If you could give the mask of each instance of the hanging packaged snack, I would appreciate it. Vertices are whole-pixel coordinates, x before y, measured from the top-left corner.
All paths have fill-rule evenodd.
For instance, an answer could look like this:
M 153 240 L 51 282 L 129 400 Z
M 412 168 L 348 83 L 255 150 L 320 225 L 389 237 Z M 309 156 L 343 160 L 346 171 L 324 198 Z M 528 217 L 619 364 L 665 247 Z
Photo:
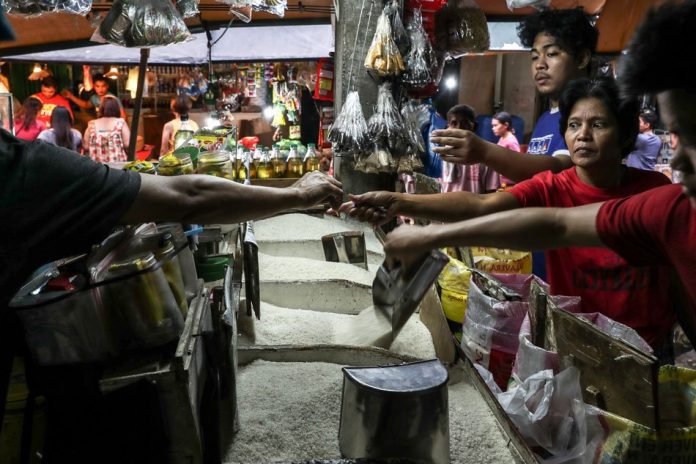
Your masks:
M 392 31 L 388 13 L 389 5 L 387 5 L 378 19 L 374 37 L 365 59 L 364 66 L 368 69 L 373 70 L 382 76 L 400 75 L 405 69 L 402 56 L 392 36 Z
M 403 83 L 411 87 L 423 87 L 430 83 L 435 81 L 438 65 L 437 57 L 424 28 L 423 29 L 421 10 L 417 8 L 414 12 L 408 24 L 408 32 L 410 36 L 411 48 L 409 52 L 405 57 L 406 70 L 403 76 Z
M 357 154 L 363 152 L 369 145 L 368 127 L 362 109 L 358 92 L 353 91 L 348 94 L 345 102 L 341 110 L 334 123 L 329 131 L 328 138 L 334 145 L 334 152 L 341 154 Z
M 252 6 L 254 11 L 257 11 L 270 13 L 280 17 L 284 17 L 285 11 L 287 8 L 287 0 L 252 0 Z
M 115 0 L 109 12 L 92 37 L 93 41 L 110 43 L 126 47 L 136 47 L 143 48 L 167 45 L 178 43 L 188 40 L 191 35 L 181 16 L 169 0 Z
M 401 114 L 408 138 L 408 143 L 413 152 L 418 155 L 426 153 L 426 145 L 422 133 L 422 127 L 430 122 L 430 114 L 428 110 L 428 105 L 422 104 L 418 104 L 411 100 L 402 107 Z
M 440 51 L 454 58 L 458 57 L 467 53 L 481 53 L 487 51 L 490 46 L 490 39 L 486 17 L 484 13 L 473 0 L 449 0 L 446 6 L 435 14 L 435 47 Z
M 387 82 L 381 85 L 378 90 L 378 95 L 376 111 L 370 119 L 368 123 L 368 128 L 371 139 L 383 146 L 393 153 L 402 153 L 408 142 L 406 130 L 404 123 L 395 101 L 391 93 L 391 84 Z
M 176 8 L 183 18 L 189 18 L 197 16 L 199 13 L 198 5 L 200 0 L 176 0 Z
M 411 40 L 403 24 L 401 10 L 398 0 L 392 0 L 386 5 L 384 10 L 388 17 L 392 31 L 392 36 L 394 41 L 398 48 L 402 58 L 406 56 L 411 47 Z
M 388 148 L 380 142 L 374 144 L 372 149 L 367 156 L 363 156 L 355 165 L 355 170 L 369 174 L 376 174 L 381 172 L 390 173 L 395 172 L 397 163 L 393 158 Z
M 2 2 L 2 7 L 6 13 L 16 15 L 34 16 L 46 13 L 57 12 L 62 12 L 81 15 L 85 15 L 91 10 L 92 4 L 92 0 L 54 0 L 50 1 L 44 0 L 6 0 Z

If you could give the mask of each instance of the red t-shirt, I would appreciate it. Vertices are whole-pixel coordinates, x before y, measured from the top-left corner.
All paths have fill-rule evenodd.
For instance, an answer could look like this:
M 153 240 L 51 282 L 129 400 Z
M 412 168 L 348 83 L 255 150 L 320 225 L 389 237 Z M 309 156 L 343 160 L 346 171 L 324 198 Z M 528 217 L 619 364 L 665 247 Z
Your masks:
M 656 346 L 662 342 L 675 321 L 669 291 L 669 267 L 653 264 L 642 267 L 633 267 L 623 258 L 613 251 L 605 248 L 565 248 L 547 251 L 546 256 L 549 283 L 553 294 L 580 296 L 584 312 L 599 312 L 634 329 L 652 346 Z M 523 207 L 574 207 L 621 198 L 669 184 L 669 178 L 658 172 L 627 168 L 624 184 L 619 188 L 603 189 L 584 184 L 578 177 L 574 167 L 557 174 L 545 172 L 512 187 L 510 191 Z
M 67 99 L 56 93 L 52 98 L 48 99 L 40 92 L 33 95 L 33 96 L 41 101 L 43 105 L 37 116 L 37 120 L 42 122 L 50 129 L 51 117 L 53 110 L 58 106 L 62 106 L 68 109 L 74 121 L 74 114 Z
M 676 269 L 689 296 L 692 306 L 696 306 L 696 212 L 678 184 L 667 186 L 629 198 L 607 202 L 601 208 L 597 217 L 597 230 L 602 241 L 634 265 L 671 265 Z

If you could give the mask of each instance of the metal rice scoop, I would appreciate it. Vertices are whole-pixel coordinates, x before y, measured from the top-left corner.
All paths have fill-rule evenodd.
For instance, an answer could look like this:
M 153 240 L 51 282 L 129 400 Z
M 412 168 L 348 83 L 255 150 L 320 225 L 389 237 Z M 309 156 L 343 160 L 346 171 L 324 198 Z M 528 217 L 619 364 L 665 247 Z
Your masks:
M 367 260 L 367 254 L 364 233 L 360 231 L 348 231 L 322 236 L 322 243 L 326 260 L 330 262 L 337 262 L 353 264 L 364 269 L 368 269 Z
M 422 261 L 407 268 L 400 266 L 389 269 L 386 262 L 381 265 L 373 282 L 372 291 L 374 309 L 376 320 L 383 322 L 374 324 L 374 330 L 381 330 L 382 334 L 378 336 L 372 335 L 374 345 L 389 348 L 400 331 L 417 308 L 426 293 L 447 263 L 449 262 L 449 258 L 441 252 L 433 249 Z

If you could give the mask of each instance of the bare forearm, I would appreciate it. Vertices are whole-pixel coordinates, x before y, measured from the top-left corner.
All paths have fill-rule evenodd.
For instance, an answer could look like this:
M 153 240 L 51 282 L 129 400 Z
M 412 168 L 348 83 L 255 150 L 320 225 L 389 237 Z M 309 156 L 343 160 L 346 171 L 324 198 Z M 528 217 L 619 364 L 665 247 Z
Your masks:
M 480 195 L 469 192 L 450 192 L 452 193 L 421 195 L 411 194 L 401 194 L 396 204 L 396 210 L 398 214 L 410 217 L 446 222 L 459 221 L 498 211 L 499 209 L 485 202 L 486 195 Z
M 169 178 L 141 175 L 142 181 L 141 189 L 135 203 L 122 219 L 121 223 L 137 223 L 155 221 L 172 221 L 186 223 L 209 224 L 231 224 L 249 220 L 264 218 L 287 209 L 304 206 L 303 197 L 296 188 L 277 188 L 246 186 L 230 181 L 210 176 L 192 175 Z
M 596 231 L 595 222 L 600 205 L 596 204 L 575 208 L 528 208 L 502 212 L 447 225 L 434 225 L 427 227 L 423 235 L 428 248 L 436 248 L 448 246 L 484 246 L 528 250 L 551 249 L 572 246 L 603 246 Z
M 572 166 L 572 162 L 569 156 L 560 156 L 532 155 L 524 153 L 519 153 L 494 144 L 488 144 L 485 159 L 485 164 L 495 171 L 517 182 L 526 180 L 541 172 L 549 170 L 553 172 L 559 172 Z

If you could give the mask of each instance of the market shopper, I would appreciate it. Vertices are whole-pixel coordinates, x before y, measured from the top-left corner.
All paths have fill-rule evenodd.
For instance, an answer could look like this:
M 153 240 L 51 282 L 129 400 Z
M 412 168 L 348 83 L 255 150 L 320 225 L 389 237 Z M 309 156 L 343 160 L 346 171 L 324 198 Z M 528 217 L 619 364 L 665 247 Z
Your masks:
M 79 131 L 73 128 L 70 113 L 65 107 L 58 107 L 53 110 L 51 121 L 51 128 L 43 131 L 38 135 L 37 139 L 51 144 L 60 147 L 80 153 L 82 152 L 82 136 Z
M 496 172 L 482 164 L 461 165 L 443 161 L 442 164 L 442 178 L 441 180 L 443 192 L 454 192 L 465 191 L 475 193 L 484 193 L 496 191 L 500 185 L 500 177 Z M 473 108 L 467 105 L 459 104 L 451 108 L 447 113 L 447 124 L 449 129 L 459 129 L 471 131 L 476 131 L 476 114 Z
M 105 97 L 109 96 L 115 98 L 120 107 L 120 117 L 126 120 L 126 114 L 120 101 L 114 94 L 109 91 L 109 84 L 107 78 L 102 74 L 96 74 L 93 78 L 91 74 L 91 69 L 89 65 L 83 65 L 83 80 L 84 90 L 88 95 L 88 99 L 83 99 L 76 96 L 69 90 L 63 88 L 61 95 L 69 100 L 80 108 L 91 113 L 95 119 L 103 116 L 100 113 L 100 109 Z
M 46 125 L 38 119 L 38 115 L 42 107 L 42 104 L 40 100 L 30 95 L 25 101 L 14 120 L 15 132 L 16 137 L 22 140 L 29 141 L 35 140 L 42 131 L 46 129 Z
M 499 138 L 497 145 L 515 152 L 520 152 L 520 146 L 517 138 L 514 133 L 514 130 L 512 126 L 512 116 L 506 112 L 499 112 L 493 115 L 491 124 L 493 134 Z M 515 182 L 501 175 L 500 181 L 501 185 L 510 186 Z
M 557 174 L 547 171 L 518 184 L 507 191 L 484 195 L 476 195 L 465 192 L 433 195 L 405 195 L 392 192 L 374 192 L 350 197 L 354 200 L 341 206 L 341 210 L 356 218 L 374 223 L 384 222 L 396 214 L 442 221 L 455 221 L 523 207 L 574 207 L 627 196 L 668 184 L 669 180 L 660 173 L 635 169 L 622 165 L 622 160 L 632 149 L 638 130 L 638 106 L 634 100 L 621 102 L 616 84 L 611 80 L 603 79 L 595 81 L 581 79 L 569 83 L 560 100 L 561 126 L 575 166 Z M 600 312 L 635 329 L 656 349 L 660 349 L 674 321 L 668 290 L 669 275 L 665 267 L 634 267 L 614 252 L 599 248 L 588 249 L 569 248 L 547 252 L 548 281 L 554 294 L 580 296 L 586 312 Z M 431 239 L 420 231 L 419 238 L 429 245 Z
M 635 148 L 627 158 L 627 165 L 639 169 L 654 170 L 656 162 L 662 147 L 662 140 L 652 132 L 658 120 L 657 116 L 653 111 L 647 110 L 642 112 L 639 118 L 639 129 L 640 133 L 637 138 Z
M 84 136 L 85 154 L 94 160 L 102 163 L 113 162 L 123 162 L 127 161 L 127 157 L 126 148 L 129 144 L 131 134 L 127 123 L 121 116 L 119 103 L 115 97 L 107 96 L 102 102 L 100 111 L 101 117 L 89 123 Z
M 188 113 L 192 107 L 191 98 L 187 95 L 179 95 L 171 100 L 170 105 L 171 110 L 174 115 L 174 119 L 166 123 L 163 128 L 161 141 L 160 156 L 163 156 L 171 152 L 175 149 L 175 136 L 182 123 L 182 116 L 188 120 L 189 130 L 196 131 L 200 129 L 197 123 L 188 119 Z
M 42 102 L 42 106 L 37 119 L 48 127 L 50 127 L 51 116 L 54 109 L 59 106 L 67 108 L 70 113 L 71 117 L 74 117 L 72 110 L 68 101 L 62 96 L 57 94 L 57 83 L 53 77 L 50 76 L 43 79 L 40 92 L 31 96 Z
M 446 161 L 461 164 L 471 164 L 482 163 L 504 176 L 515 181 L 522 181 L 546 170 L 558 172 L 573 166 L 559 126 L 560 114 L 558 108 L 559 99 L 567 83 L 574 79 L 588 76 L 591 60 L 597 46 L 598 32 L 581 9 L 567 9 L 553 10 L 547 9 L 532 14 L 524 18 L 517 31 L 524 47 L 531 47 L 531 70 L 538 93 L 549 99 L 551 108 L 541 115 L 534 128 L 527 155 L 516 155 L 513 151 L 483 140 L 470 131 L 450 129 L 435 131 L 430 139 L 441 146 L 433 149 Z

